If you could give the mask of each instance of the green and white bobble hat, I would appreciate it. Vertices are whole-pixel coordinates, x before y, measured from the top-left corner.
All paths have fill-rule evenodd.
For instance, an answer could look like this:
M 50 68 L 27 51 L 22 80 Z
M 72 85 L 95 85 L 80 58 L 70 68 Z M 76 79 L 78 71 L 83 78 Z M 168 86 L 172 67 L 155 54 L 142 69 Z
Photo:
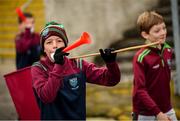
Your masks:
M 58 22 L 50 21 L 52 22 L 48 22 L 45 26 L 45 28 L 41 31 L 40 36 L 40 44 L 42 48 L 43 51 L 44 49 L 44 43 L 46 39 L 53 35 L 58 36 L 63 39 L 63 40 L 65 44 L 65 48 L 68 44 L 68 40 L 64 27 L 64 25 L 62 24 L 56 23 Z

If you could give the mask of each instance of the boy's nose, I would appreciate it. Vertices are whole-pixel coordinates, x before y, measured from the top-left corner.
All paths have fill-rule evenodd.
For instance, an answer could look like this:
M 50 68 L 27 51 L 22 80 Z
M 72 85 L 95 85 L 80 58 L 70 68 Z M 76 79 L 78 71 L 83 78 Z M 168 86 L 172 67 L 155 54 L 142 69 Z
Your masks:
M 53 41 L 53 49 L 56 49 L 57 47 L 57 42 L 55 41 Z
M 163 35 L 164 35 L 168 32 L 166 30 L 162 30 L 161 33 Z

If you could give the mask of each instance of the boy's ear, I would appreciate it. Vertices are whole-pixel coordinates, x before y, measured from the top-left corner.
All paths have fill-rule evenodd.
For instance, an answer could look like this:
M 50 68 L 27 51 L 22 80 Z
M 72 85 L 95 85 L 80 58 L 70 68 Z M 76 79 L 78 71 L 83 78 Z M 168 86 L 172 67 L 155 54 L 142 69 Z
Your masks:
M 142 37 L 146 39 L 148 39 L 149 34 L 148 34 L 144 31 L 142 31 L 141 34 Z

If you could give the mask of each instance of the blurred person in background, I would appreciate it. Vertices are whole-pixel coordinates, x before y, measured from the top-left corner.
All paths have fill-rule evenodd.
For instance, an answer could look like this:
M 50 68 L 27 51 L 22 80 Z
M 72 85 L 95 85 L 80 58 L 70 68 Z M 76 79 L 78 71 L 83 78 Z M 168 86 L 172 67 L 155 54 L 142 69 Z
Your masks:
M 26 18 L 24 22 L 20 17 L 18 18 L 19 28 L 19 32 L 16 36 L 15 38 L 16 56 L 16 68 L 19 69 L 29 66 L 33 65 L 32 64 L 40 59 L 40 45 L 39 40 L 40 42 L 40 38 L 39 34 L 34 32 L 34 27 L 35 21 L 33 15 L 30 13 L 24 13 L 25 18 Z

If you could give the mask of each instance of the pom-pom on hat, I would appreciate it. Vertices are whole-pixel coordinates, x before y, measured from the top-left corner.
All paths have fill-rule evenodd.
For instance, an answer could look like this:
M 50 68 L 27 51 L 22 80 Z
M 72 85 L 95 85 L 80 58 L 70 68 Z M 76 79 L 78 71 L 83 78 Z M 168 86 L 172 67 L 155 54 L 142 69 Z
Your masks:
M 64 28 L 64 25 L 62 24 L 56 23 L 58 22 L 50 21 L 52 22 L 48 22 L 45 26 L 45 28 L 41 31 L 40 36 L 40 44 L 42 48 L 43 51 L 44 49 L 44 43 L 46 39 L 53 35 L 58 36 L 64 41 L 65 45 L 65 47 L 66 47 L 68 43 L 68 39 Z

